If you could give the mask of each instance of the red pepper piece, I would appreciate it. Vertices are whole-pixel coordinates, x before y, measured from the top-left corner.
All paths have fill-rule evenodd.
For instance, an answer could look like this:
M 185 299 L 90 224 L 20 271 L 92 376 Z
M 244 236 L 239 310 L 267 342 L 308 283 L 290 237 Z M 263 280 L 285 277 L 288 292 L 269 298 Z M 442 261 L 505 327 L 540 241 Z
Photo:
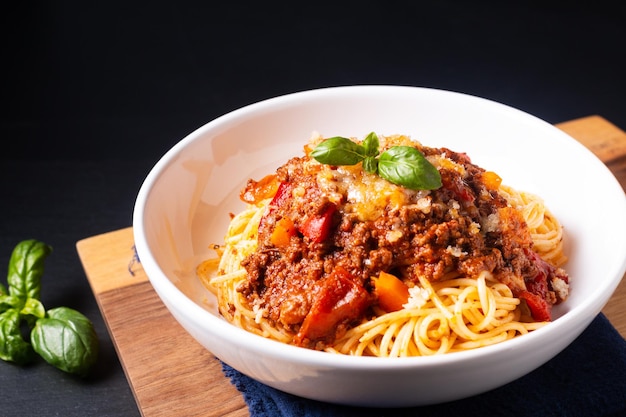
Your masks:
M 285 203 L 291 196 L 291 192 L 293 188 L 293 184 L 286 182 L 281 182 L 277 189 L 275 194 L 268 206 L 265 213 L 262 217 L 259 223 L 259 230 L 264 230 L 266 221 L 268 215 L 272 212 L 278 207 Z
M 533 251 L 527 251 L 527 254 L 536 266 L 537 272 L 535 276 L 531 279 L 525 279 L 526 289 L 531 293 L 539 296 L 545 299 L 549 291 L 547 279 L 553 269 L 552 267 L 543 260 Z
M 538 295 L 532 293 L 528 291 L 523 291 L 517 296 L 521 299 L 525 301 L 529 309 L 534 320 L 539 321 L 551 321 L 551 306 L 545 299 Z
M 269 205 L 272 207 L 278 207 L 282 205 L 290 196 L 293 186 L 291 183 L 285 182 L 281 182 L 274 196 Z
M 312 216 L 306 219 L 304 223 L 300 226 L 299 231 L 305 236 L 315 243 L 323 242 L 329 236 L 333 222 L 333 216 L 336 210 L 336 206 L 331 203 L 326 206 L 324 210 L 320 215 Z
M 567 283 L 569 280 L 568 276 L 558 273 L 557 269 L 544 260 L 535 252 L 531 250 L 527 250 L 526 255 L 535 265 L 537 271 L 534 277 L 525 279 L 526 291 L 522 291 L 518 297 L 525 300 L 529 308 L 534 319 L 540 321 L 547 321 L 551 320 L 551 312 L 552 304 L 547 301 L 551 290 L 549 280 L 555 277 L 562 279 Z
M 337 325 L 358 319 L 370 304 L 369 295 L 363 286 L 357 283 L 349 272 L 338 266 L 328 277 L 324 278 L 321 288 L 310 310 L 304 320 L 299 331 L 294 340 L 296 345 L 311 344 L 317 341 L 331 341 L 335 336 Z

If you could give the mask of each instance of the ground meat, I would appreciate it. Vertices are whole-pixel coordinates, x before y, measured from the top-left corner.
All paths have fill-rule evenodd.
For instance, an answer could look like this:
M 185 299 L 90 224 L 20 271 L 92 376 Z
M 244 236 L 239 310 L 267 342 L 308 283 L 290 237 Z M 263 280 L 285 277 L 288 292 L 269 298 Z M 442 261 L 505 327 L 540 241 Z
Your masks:
M 368 313 L 368 308 L 377 302 L 372 290 L 371 278 L 382 271 L 392 273 L 408 282 L 417 282 L 420 275 L 434 282 L 458 274 L 474 276 L 486 269 L 515 292 L 526 291 L 526 281 L 536 275 L 535 259 L 527 253 L 532 247 L 532 241 L 521 214 L 509 207 L 506 199 L 482 181 L 484 170 L 472 163 L 467 155 L 442 148 L 419 147 L 426 157 L 441 158 L 453 168 L 439 167 L 443 186 L 431 192 L 406 194 L 401 205 L 392 197 L 375 218 L 362 219 L 358 212 L 348 210 L 351 196 L 349 192 L 342 194 L 340 184 L 321 187 L 320 176 L 333 177 L 335 168 L 312 162 L 306 157 L 292 159 L 276 171 L 276 181 L 281 184 L 259 227 L 259 245 L 257 251 L 246 258 L 242 264 L 248 273 L 248 279 L 239 289 L 251 303 L 263 307 L 269 319 L 297 333 L 321 296 L 330 291 L 324 284 L 338 270 L 342 271 L 341 277 L 332 277 L 346 289 L 343 294 L 331 294 L 335 303 L 355 303 L 351 313 L 341 315 L 334 320 L 332 332 L 322 333 L 312 341 L 304 335 L 298 338 L 298 344 L 311 347 L 329 342 Z M 297 231 L 283 247 L 272 245 L 272 232 L 282 218 L 289 218 Z M 263 195 L 271 188 L 265 180 L 261 191 L 254 190 L 256 182 L 249 182 L 242 195 L 250 196 Z M 324 238 L 319 241 L 310 234 L 311 227 L 322 228 Z

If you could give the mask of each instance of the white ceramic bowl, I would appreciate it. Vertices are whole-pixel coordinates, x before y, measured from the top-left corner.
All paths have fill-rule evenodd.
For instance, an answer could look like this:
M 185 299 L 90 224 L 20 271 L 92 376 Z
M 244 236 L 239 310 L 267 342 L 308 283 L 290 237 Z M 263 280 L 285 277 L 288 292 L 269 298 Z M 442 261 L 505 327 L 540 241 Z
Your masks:
M 315 90 L 278 97 L 236 110 L 202 126 L 175 145 L 150 171 L 137 197 L 133 222 L 135 243 L 142 265 L 158 295 L 180 324 L 210 352 L 239 371 L 270 386 L 303 397 L 337 403 L 378 407 L 424 405 L 454 400 L 488 391 L 521 377 L 551 359 L 575 339 L 599 313 L 615 289 L 626 269 L 626 198 L 620 185 L 608 170 L 592 153 L 566 134 L 544 121 L 508 106 L 464 94 L 421 88 L 385 86 L 357 86 Z M 293 347 L 250 334 L 224 321 L 217 313 L 215 298 L 199 283 L 194 272 L 196 265 L 210 254 L 209 244 L 222 241 L 229 219 L 227 214 L 244 208 L 237 195 L 248 178 L 261 179 L 292 156 L 298 155 L 314 130 L 327 137 L 337 135 L 363 137 L 372 130 L 380 134 L 406 133 L 428 146 L 444 147 L 468 153 L 474 163 L 500 174 L 506 184 L 540 195 L 564 226 L 571 284 L 571 297 L 554 310 L 555 320 L 544 328 L 504 343 L 469 351 L 433 357 L 397 358 L 348 357 Z

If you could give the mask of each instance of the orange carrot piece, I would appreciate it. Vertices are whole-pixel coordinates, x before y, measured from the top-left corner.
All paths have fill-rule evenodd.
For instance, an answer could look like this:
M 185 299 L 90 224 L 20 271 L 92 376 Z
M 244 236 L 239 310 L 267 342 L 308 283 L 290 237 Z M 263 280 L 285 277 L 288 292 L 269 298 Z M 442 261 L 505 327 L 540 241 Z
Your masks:
M 492 171 L 485 171 L 482 175 L 482 180 L 487 188 L 491 190 L 495 190 L 499 188 L 502 182 L 502 180 L 500 176 L 494 172 Z
M 294 223 L 288 218 L 284 217 L 279 220 L 276 224 L 274 229 L 270 237 L 270 241 L 274 246 L 279 247 L 284 247 L 288 245 L 291 237 L 296 233 L 296 229 Z
M 385 272 L 381 272 L 378 278 L 373 278 L 374 285 L 376 294 L 378 298 L 378 303 L 381 308 L 386 311 L 389 312 L 400 310 L 403 308 L 403 304 L 407 303 L 409 296 L 409 290 L 407 285 L 399 279 L 393 275 Z

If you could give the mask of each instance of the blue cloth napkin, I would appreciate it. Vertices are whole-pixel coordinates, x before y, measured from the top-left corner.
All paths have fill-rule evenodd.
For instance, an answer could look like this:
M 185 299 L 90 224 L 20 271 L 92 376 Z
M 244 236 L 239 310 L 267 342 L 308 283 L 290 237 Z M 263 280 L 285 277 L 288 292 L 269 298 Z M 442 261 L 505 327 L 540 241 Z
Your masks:
M 380 409 L 343 406 L 305 399 L 273 389 L 244 375 L 223 363 L 223 372 L 243 395 L 252 417 L 306 416 L 341 417 L 357 416 L 361 417 L 378 416 L 455 416 L 465 417 L 478 416 L 556 416 L 561 417 L 626 416 L 626 341 L 615 329 L 604 315 L 600 314 L 572 344 L 550 361 L 531 373 L 498 389 L 466 399 L 437 405 L 407 408 Z

